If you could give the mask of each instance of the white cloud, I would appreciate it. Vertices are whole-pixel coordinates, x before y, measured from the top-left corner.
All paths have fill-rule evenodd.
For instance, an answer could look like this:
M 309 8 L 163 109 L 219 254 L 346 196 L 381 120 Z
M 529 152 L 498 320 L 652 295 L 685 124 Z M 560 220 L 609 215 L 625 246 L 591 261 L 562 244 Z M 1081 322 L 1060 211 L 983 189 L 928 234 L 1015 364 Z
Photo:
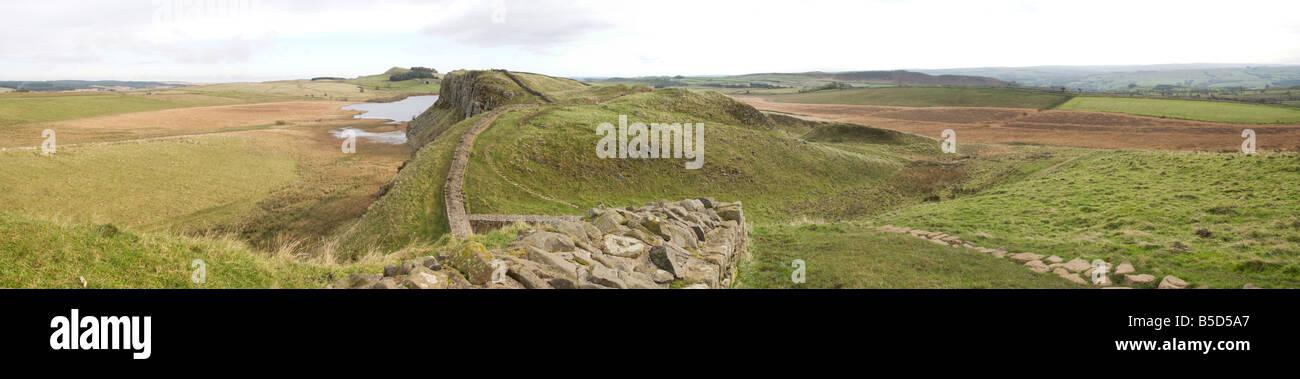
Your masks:
M 1183 63 L 1300 63 L 1300 1 L 1237 0 L 1232 2 L 1109 0 L 1078 2 L 1000 0 L 975 2 L 955 0 L 828 1 L 717 0 L 599 1 L 526 0 L 342 1 L 215 0 L 111 2 L 45 0 L 0 2 L 0 64 L 0 79 L 97 75 L 142 77 L 162 73 L 182 77 L 208 73 L 218 66 L 248 76 L 302 77 L 302 73 L 378 71 L 393 65 L 425 64 L 443 69 L 503 67 L 562 75 L 622 76 L 669 74 L 727 74 L 757 72 L 1001 66 Z M 199 4 L 179 13 L 166 13 L 168 4 Z M 252 5 L 246 8 L 229 6 L 242 1 Z
M 613 24 L 597 13 L 600 3 L 556 0 L 498 1 L 456 2 L 439 14 L 437 19 L 423 29 L 425 33 L 454 40 L 467 45 L 481 47 L 493 47 L 510 46 L 520 47 L 536 52 L 546 52 L 549 48 L 582 39 L 592 33 L 611 28 Z

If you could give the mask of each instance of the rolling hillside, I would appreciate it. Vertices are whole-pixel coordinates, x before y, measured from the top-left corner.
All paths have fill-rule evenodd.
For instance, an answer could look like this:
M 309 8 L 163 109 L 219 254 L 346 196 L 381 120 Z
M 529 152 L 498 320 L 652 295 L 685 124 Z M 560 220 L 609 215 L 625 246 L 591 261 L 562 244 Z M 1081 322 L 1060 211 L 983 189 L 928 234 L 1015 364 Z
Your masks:
M 490 114 L 492 123 L 473 142 L 464 187 L 469 214 L 584 215 L 588 208 L 642 203 L 664 199 L 710 196 L 721 201 L 743 201 L 750 224 L 772 226 L 756 229 L 756 241 L 806 241 L 774 250 L 778 245 L 760 244 L 759 251 L 771 251 L 741 265 L 742 286 L 779 286 L 770 269 L 791 253 L 821 268 L 854 262 L 863 263 L 857 275 L 878 269 L 890 273 L 879 279 L 922 288 L 1017 287 L 1067 287 L 1071 284 L 1058 278 L 1025 274 L 1015 263 L 954 248 L 940 249 L 925 241 L 900 239 L 852 225 L 857 220 L 929 201 L 952 198 L 1014 180 L 1072 157 L 1033 147 L 1016 148 L 969 145 L 962 157 L 940 155 L 938 145 L 926 138 L 857 125 L 814 123 L 783 117 L 769 117 L 744 104 L 715 92 L 621 86 L 587 86 L 543 76 L 519 75 L 532 91 L 542 87 L 548 102 L 496 71 L 457 71 L 445 77 L 443 97 L 412 128 L 414 135 L 436 134 L 400 172 L 387 193 L 339 241 L 347 249 L 377 248 L 385 252 L 416 244 L 445 240 L 449 229 L 443 192 L 459 137 Z M 704 167 L 696 171 L 684 168 L 685 159 L 600 159 L 596 154 L 598 123 L 615 122 L 624 114 L 633 122 L 686 122 L 706 124 Z M 900 246 L 914 246 L 917 253 L 872 265 L 841 250 L 824 250 L 820 235 L 844 230 L 843 240 L 882 240 Z M 881 282 L 827 277 L 814 286 L 873 287 Z M 897 272 L 892 265 L 927 263 L 931 267 Z M 531 105 L 503 113 L 486 111 L 529 101 Z M 783 225 L 826 225 L 830 228 L 787 227 Z M 969 274 L 946 276 L 953 270 L 969 270 Z M 950 254 L 972 254 L 956 259 Z
M 787 88 L 815 88 L 835 82 L 847 83 L 857 87 L 880 86 L 967 86 L 1000 87 L 1008 83 L 993 78 L 962 75 L 930 75 L 922 73 L 897 70 L 893 71 L 812 72 L 800 73 L 763 73 L 729 76 L 707 77 L 702 76 L 690 77 L 661 77 L 611 78 L 595 80 L 597 84 L 627 84 L 652 86 L 658 88 L 680 87 L 703 88 L 760 89 Z
M 918 71 L 938 75 L 942 74 L 986 76 L 1030 86 L 1067 86 L 1071 88 L 1106 91 L 1127 89 L 1130 84 L 1146 88 L 1162 85 L 1180 85 L 1192 87 L 1214 88 L 1233 87 L 1257 88 L 1289 86 L 1300 84 L 1300 66 L 1223 65 L 1215 64 L 1185 64 L 1180 65 L 1122 66 L 1056 66 L 969 68 L 926 70 Z
M 238 240 L 227 238 L 202 238 L 180 237 L 167 234 L 124 231 L 111 224 L 67 224 L 41 220 L 0 212 L 0 252 L 0 287 L 11 288 L 65 289 L 78 288 L 107 289 L 135 289 L 236 288 L 259 289 L 294 288 L 323 288 L 337 278 L 353 273 L 376 270 L 392 259 L 372 255 L 357 262 L 338 264 L 326 259 L 301 260 L 287 254 L 269 254 L 251 249 Z M 201 283 L 197 281 L 195 260 L 201 261 L 203 273 Z
M 919 107 L 991 107 L 1044 109 L 1053 107 L 1070 99 L 1072 95 L 1062 93 L 1003 88 L 959 87 L 894 87 L 890 88 L 861 88 L 819 91 L 806 93 L 760 95 L 770 101 L 794 103 L 865 105 Z
M 1041 175 L 967 197 L 905 209 L 883 218 L 883 222 L 955 233 L 983 243 L 1042 254 L 1073 254 L 1115 262 L 1129 261 L 1159 274 L 1173 274 L 1190 282 L 1217 288 L 1239 288 L 1248 283 L 1264 287 L 1293 288 L 1300 285 L 1300 219 L 1296 215 L 1299 158 L 1294 154 L 1263 154 L 1254 156 L 1158 151 L 1094 151 Z

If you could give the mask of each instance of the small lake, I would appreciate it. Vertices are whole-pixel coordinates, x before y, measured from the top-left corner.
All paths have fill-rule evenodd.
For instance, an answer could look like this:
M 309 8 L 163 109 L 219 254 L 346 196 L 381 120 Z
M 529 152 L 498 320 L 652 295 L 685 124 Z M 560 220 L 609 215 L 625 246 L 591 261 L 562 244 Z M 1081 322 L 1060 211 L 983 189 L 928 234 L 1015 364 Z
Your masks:
M 412 96 L 397 102 L 385 103 L 368 103 L 356 104 L 343 107 L 344 110 L 361 111 L 366 112 L 353 117 L 357 119 L 375 119 L 392 120 L 386 124 L 393 125 L 411 121 L 430 107 L 439 97 L 435 95 L 429 96 Z M 402 130 L 374 133 L 355 128 L 348 127 L 329 131 L 337 138 L 343 139 L 354 137 L 379 143 L 398 145 L 407 143 L 406 133 Z
M 410 121 L 432 106 L 440 96 L 434 95 L 427 96 L 412 96 L 397 102 L 385 103 L 370 103 L 356 104 L 343 107 L 344 110 L 359 111 L 366 112 L 353 117 L 359 119 L 378 119 L 393 120 L 388 124 L 397 124 Z

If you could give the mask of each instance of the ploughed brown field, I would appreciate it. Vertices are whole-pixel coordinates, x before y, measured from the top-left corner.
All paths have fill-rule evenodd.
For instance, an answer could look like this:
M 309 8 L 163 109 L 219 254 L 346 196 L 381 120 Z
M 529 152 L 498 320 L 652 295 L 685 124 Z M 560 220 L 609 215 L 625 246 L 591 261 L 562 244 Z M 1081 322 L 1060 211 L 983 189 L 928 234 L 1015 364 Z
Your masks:
M 806 104 L 773 102 L 755 97 L 735 97 L 761 110 L 798 115 L 820 120 L 852 123 L 901 131 L 936 138 L 946 129 L 955 130 L 959 142 L 994 143 L 1016 143 L 1110 149 L 1150 149 L 1204 151 L 1239 151 L 1243 140 L 1241 134 L 1244 129 L 1253 129 L 1257 134 L 1257 143 L 1260 150 L 1300 150 L 1300 124 L 1267 125 L 1219 123 L 1138 116 L 1100 112 L 1006 108 L 962 107 L 901 107 L 857 105 Z

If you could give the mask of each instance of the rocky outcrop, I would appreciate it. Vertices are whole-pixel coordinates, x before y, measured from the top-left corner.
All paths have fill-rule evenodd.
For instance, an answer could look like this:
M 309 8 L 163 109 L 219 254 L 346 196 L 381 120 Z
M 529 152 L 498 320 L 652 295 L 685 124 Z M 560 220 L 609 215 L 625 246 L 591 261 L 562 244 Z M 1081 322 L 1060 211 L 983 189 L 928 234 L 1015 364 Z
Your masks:
M 1170 275 L 1171 276 L 1166 276 L 1162 279 L 1157 288 L 1162 289 L 1183 289 L 1187 287 L 1188 283 L 1174 276 Z
M 410 144 L 416 150 L 436 138 L 446 128 L 455 123 L 510 103 L 518 96 L 525 95 L 524 91 L 497 73 L 489 71 L 456 71 L 445 75 L 441 83 L 439 98 L 430 108 L 408 124 L 406 133 Z
M 747 232 L 742 203 L 717 202 L 708 197 L 674 202 L 662 201 L 637 207 L 591 209 L 582 219 L 537 219 L 534 229 L 521 234 L 504 249 L 489 251 L 476 242 L 464 243 L 434 257 L 424 257 L 386 268 L 383 274 L 354 274 L 335 283 L 332 287 L 353 289 L 378 288 L 440 289 L 451 288 L 606 289 L 727 288 L 734 282 L 738 260 L 746 253 Z

